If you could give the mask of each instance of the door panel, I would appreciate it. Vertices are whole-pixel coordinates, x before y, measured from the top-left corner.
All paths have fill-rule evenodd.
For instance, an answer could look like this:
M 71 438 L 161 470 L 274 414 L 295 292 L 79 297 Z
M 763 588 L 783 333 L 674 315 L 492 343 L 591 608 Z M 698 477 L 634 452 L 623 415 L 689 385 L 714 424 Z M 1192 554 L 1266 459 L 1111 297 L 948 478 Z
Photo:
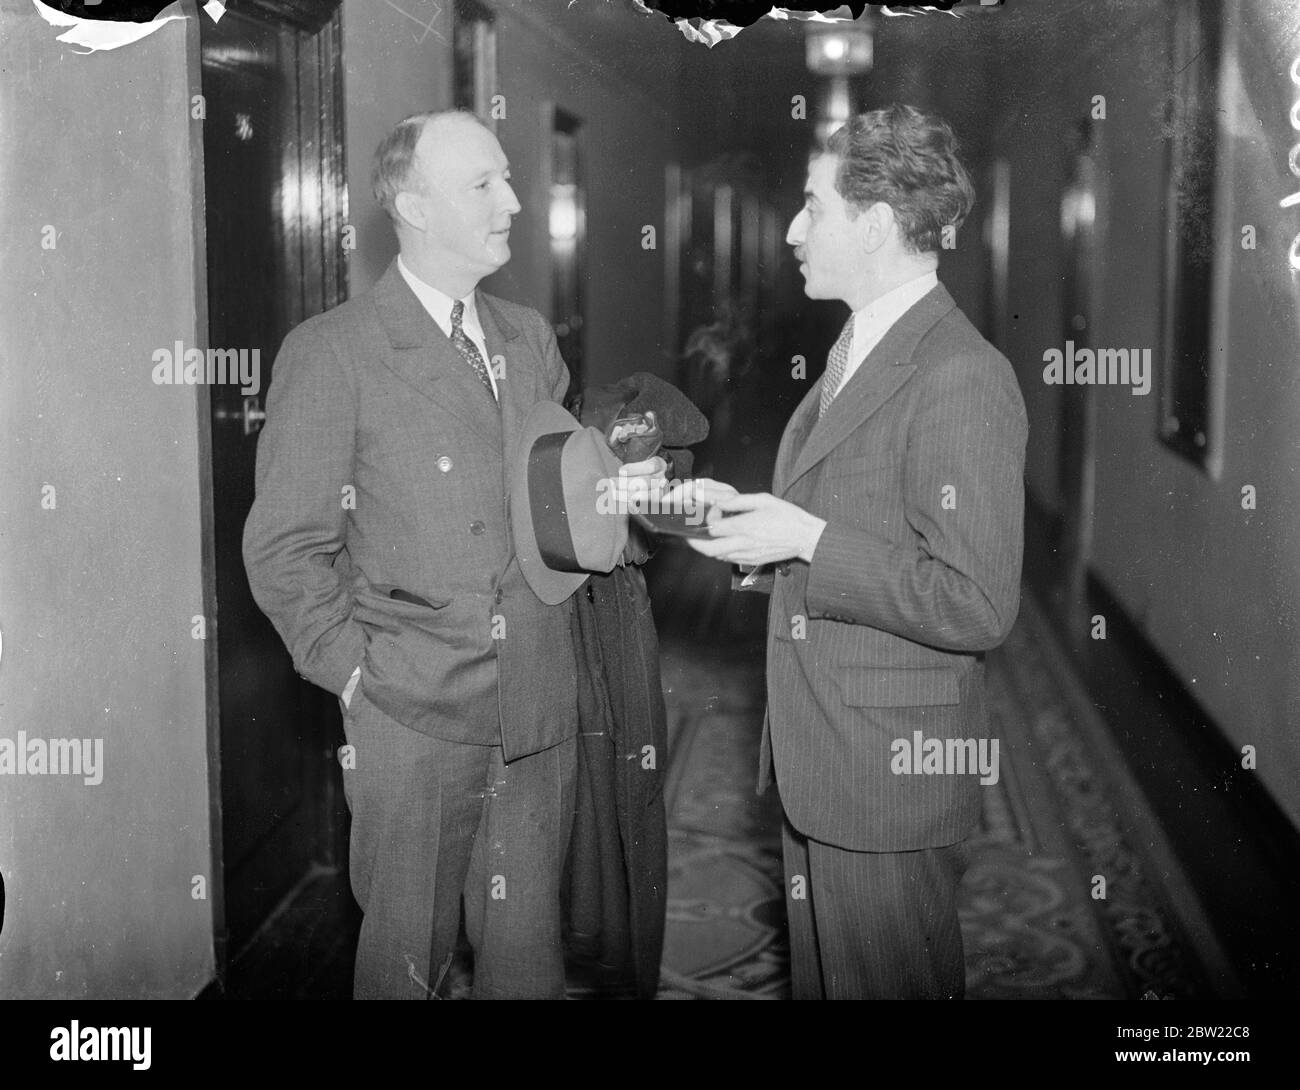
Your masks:
M 228 949 L 235 954 L 313 864 L 335 860 L 338 836 L 338 769 L 330 754 L 341 732 L 335 703 L 298 677 L 278 635 L 252 599 L 242 561 L 242 531 L 253 497 L 257 429 L 275 354 L 288 330 L 304 319 L 342 300 L 337 218 L 343 206 L 341 140 L 337 132 L 337 21 L 314 34 L 265 15 L 228 11 L 218 24 L 202 19 L 209 326 L 209 345 L 259 353 L 258 392 L 250 399 L 234 384 L 212 387 L 212 446 L 224 868 Z

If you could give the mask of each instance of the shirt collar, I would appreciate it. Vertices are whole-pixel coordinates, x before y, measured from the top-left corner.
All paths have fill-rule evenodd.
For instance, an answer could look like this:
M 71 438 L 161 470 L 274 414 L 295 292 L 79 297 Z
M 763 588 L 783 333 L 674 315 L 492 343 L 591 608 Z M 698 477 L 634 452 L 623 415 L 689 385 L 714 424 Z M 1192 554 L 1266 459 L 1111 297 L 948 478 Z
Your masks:
M 854 345 L 863 345 L 876 340 L 896 322 L 916 303 L 938 284 L 937 273 L 933 270 L 906 282 L 870 303 L 854 314 Z
M 399 272 L 430 315 L 445 332 L 450 331 L 452 306 L 456 300 L 419 278 L 408 268 L 399 253 L 397 260 Z M 475 327 L 478 325 L 475 301 L 476 291 L 472 291 L 461 301 L 464 305 L 464 313 L 463 324 L 468 323 Z

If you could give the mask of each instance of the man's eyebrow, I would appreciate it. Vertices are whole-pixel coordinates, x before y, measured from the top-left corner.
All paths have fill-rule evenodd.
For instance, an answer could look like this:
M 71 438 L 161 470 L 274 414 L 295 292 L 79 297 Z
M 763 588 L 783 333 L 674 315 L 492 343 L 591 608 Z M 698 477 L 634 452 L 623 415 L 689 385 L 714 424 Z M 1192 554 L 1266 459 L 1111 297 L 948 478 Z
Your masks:
M 810 188 L 804 190 L 803 194 L 807 200 L 814 201 L 819 200 L 815 192 Z

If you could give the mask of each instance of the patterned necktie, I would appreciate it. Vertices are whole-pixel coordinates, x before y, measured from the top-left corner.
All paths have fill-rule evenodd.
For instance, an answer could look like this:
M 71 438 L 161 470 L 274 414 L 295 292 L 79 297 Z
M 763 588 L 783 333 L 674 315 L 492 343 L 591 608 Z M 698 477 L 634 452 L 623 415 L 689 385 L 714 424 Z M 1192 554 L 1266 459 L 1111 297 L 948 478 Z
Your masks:
M 451 313 L 451 341 L 496 402 L 496 396 L 487 367 L 478 349 L 465 332 L 463 328 L 464 301 L 455 301 Z
M 819 418 L 824 415 L 835 396 L 843 379 L 850 357 L 853 335 L 854 317 L 850 315 L 830 352 L 822 383 L 820 398 Z

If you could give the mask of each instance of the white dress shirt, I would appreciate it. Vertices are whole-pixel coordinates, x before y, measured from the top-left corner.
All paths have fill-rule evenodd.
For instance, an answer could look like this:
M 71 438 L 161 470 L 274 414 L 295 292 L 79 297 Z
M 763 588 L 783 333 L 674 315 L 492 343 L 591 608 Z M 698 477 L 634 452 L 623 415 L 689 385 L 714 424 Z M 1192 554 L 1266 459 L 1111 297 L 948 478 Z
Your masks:
M 399 254 L 397 261 L 399 271 L 428 313 L 450 339 L 452 333 L 451 314 L 455 300 L 441 291 L 423 281 L 410 271 Z M 472 292 L 462 300 L 464 307 L 462 327 L 469 339 L 478 349 L 487 368 L 494 396 L 499 400 L 499 393 L 496 374 L 487 350 L 485 338 L 476 307 L 476 292 Z
M 936 272 L 930 271 L 903 284 L 875 300 L 855 313 L 851 355 L 836 393 L 840 392 L 856 372 L 862 363 L 889 330 L 905 313 L 938 284 Z

